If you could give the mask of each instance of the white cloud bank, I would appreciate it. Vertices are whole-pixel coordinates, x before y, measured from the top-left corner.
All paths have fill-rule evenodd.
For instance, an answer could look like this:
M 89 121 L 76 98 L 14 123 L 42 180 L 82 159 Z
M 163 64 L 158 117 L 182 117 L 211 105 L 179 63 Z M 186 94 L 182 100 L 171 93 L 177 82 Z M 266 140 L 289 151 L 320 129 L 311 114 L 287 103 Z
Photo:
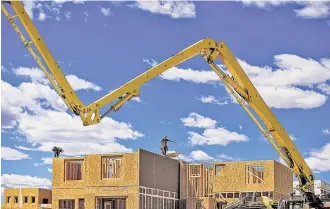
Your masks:
M 299 57 L 300 56 L 289 54 L 274 55 L 274 60 L 273 67 L 267 66 L 262 67 L 250 65 L 246 61 L 238 59 L 240 64 L 269 107 L 280 108 L 286 109 L 295 108 L 307 109 L 319 107 L 326 103 L 328 98 L 329 84 L 326 83 L 330 81 L 330 59 L 324 58 L 317 61 L 312 59 Z M 160 75 L 160 78 L 175 81 L 186 81 L 201 84 L 213 84 L 221 82 L 214 71 L 201 70 L 185 69 L 177 67 L 174 67 Z M 212 96 L 202 99 L 206 102 L 215 102 Z
M 222 127 L 216 127 L 217 122 L 214 120 L 207 117 L 202 116 L 197 113 L 190 113 L 187 118 L 182 118 L 181 120 L 184 126 L 191 127 L 204 128 L 203 132 L 202 134 L 191 131 L 188 132 L 190 143 L 193 145 L 218 145 L 225 146 L 233 142 L 245 142 L 249 140 L 247 136 L 237 133 L 233 131 L 230 131 Z
M 196 16 L 196 7 L 194 3 L 193 2 L 183 1 L 159 1 L 155 0 L 157 1 L 137 1 L 129 6 L 133 8 L 138 8 L 142 10 L 147 11 L 153 14 L 157 14 L 166 15 L 174 19 L 183 18 L 195 18 Z
M 214 96 L 210 95 L 204 97 L 202 94 L 202 97 L 197 100 L 199 100 L 203 103 L 207 103 L 221 105 L 219 106 L 225 105 L 229 103 L 226 98 L 222 99 L 224 98 L 220 99 L 216 99 Z
M 58 0 L 54 0 L 56 1 L 48 1 L 50 2 L 44 1 L 23 1 L 24 8 L 29 16 L 32 20 L 44 21 L 47 19 L 54 19 L 61 22 L 63 13 L 61 11 L 62 8 L 64 3 L 82 3 L 82 1 L 78 0 L 79 1 Z M 65 12 L 64 13 L 64 17 L 65 19 L 70 20 L 72 16 L 72 12 L 67 11 Z
M 214 120 L 207 117 L 202 116 L 197 113 L 193 112 L 192 114 L 191 112 L 187 118 L 181 118 L 181 120 L 184 126 L 190 127 L 207 128 L 215 128 L 217 122 Z
M 47 84 L 51 83 L 49 81 L 42 70 L 38 68 L 37 68 L 17 67 L 19 68 L 13 69 L 14 73 L 19 76 L 24 76 L 31 80 L 35 83 Z M 72 75 L 67 75 L 66 78 L 71 86 L 72 86 L 73 90 L 77 91 L 80 90 L 90 90 L 99 91 L 103 88 L 93 83 L 77 77 L 78 76 Z
M 4 160 L 17 160 L 30 159 L 28 154 L 23 153 L 17 150 L 13 149 L 9 147 L 1 147 L 1 159 Z
M 325 172 L 329 172 L 330 170 L 330 143 L 326 143 L 324 146 L 319 149 L 315 149 L 315 150 L 308 153 L 309 155 L 309 157 L 305 158 L 305 160 L 307 164 L 314 173 Z M 284 165 L 287 166 L 284 160 L 280 157 L 279 157 L 278 161 Z
M 9 174 L 3 174 L 1 177 L 1 184 L 6 187 L 15 188 L 35 187 L 45 188 L 49 188 L 52 184 L 52 183 L 49 179 L 45 178 L 42 178 L 34 176 L 25 175 Z
M 295 11 L 297 17 L 309 19 L 321 19 L 326 18 L 330 16 L 330 6 L 329 2 L 325 1 L 291 1 L 287 0 L 271 1 L 245 0 L 242 0 L 242 3 L 247 6 L 255 6 L 262 9 L 266 9 L 266 8 L 279 6 L 287 4 L 295 4 L 298 8 L 299 9 L 294 9 L 294 13 Z
M 195 150 L 191 152 L 190 153 L 189 155 L 179 154 L 179 156 L 175 159 L 182 160 L 188 162 L 199 162 L 218 161 L 238 161 L 242 159 L 238 158 L 226 155 L 227 154 L 220 154 L 215 157 L 210 156 L 210 155 L 205 152 L 201 150 Z
M 191 158 L 197 161 L 203 161 L 214 160 L 214 158 L 210 156 L 206 153 L 205 152 L 200 150 L 195 150 L 197 151 L 192 151 L 190 154 Z
M 324 146 L 317 150 L 315 150 L 309 153 L 310 155 L 311 156 L 305 159 L 310 168 L 315 171 L 319 172 L 326 171 L 330 171 L 330 143 L 328 143 L 324 145 Z
M 53 89 L 48 86 L 41 75 L 33 68 L 30 73 L 27 69 L 20 68 L 13 71 L 18 75 L 24 75 L 29 77 L 32 82 L 23 82 L 16 87 L 4 81 L 1 81 L 2 89 L 2 104 L 1 108 L 2 114 L 2 129 L 14 129 L 34 147 L 19 147 L 20 149 L 51 152 L 53 146 L 59 146 L 63 148 L 66 155 L 77 155 L 87 153 L 95 153 L 128 152 L 133 150 L 118 143 L 117 139 L 136 139 L 145 136 L 138 131 L 134 130 L 131 124 L 123 122 L 116 121 L 108 117 L 104 118 L 101 124 L 84 127 L 79 117 L 72 114 L 67 114 L 67 108 L 62 100 Z M 81 79 L 75 76 L 71 76 L 72 80 L 68 77 L 69 81 L 75 89 L 92 89 L 97 90 L 96 85 Z

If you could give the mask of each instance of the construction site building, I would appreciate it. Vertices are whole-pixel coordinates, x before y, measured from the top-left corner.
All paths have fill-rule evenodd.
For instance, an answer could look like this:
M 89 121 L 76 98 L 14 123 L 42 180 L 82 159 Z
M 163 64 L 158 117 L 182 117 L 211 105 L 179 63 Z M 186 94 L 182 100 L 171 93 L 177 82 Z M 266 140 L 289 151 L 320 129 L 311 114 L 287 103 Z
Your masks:
M 292 173 L 289 168 L 273 160 L 266 160 L 264 161 L 251 161 L 229 162 L 216 162 L 208 165 L 206 164 L 192 164 L 181 162 L 180 176 L 180 200 L 185 200 L 186 208 L 197 208 L 201 205 L 206 208 L 222 208 L 230 204 L 247 199 L 250 201 L 261 201 L 261 196 L 267 196 L 273 199 L 281 199 L 289 198 L 289 194 L 293 192 L 291 185 L 293 182 L 293 178 Z
M 58 209 L 103 209 L 114 208 L 118 209 L 159 208 L 173 209 L 178 208 L 179 188 L 179 169 L 180 165 L 179 161 L 140 149 L 136 152 L 120 154 L 109 154 L 87 155 L 83 157 L 67 158 L 54 158 L 53 163 L 53 179 L 52 183 L 53 199 L 52 207 Z
M 50 189 L 34 188 L 5 188 L 4 191 L 4 201 L 2 205 L 2 209 L 22 208 L 31 209 L 48 209 L 52 208 L 52 192 Z
M 223 162 L 208 164 L 192 164 L 139 149 L 137 152 L 120 154 L 109 154 L 87 155 L 83 157 L 67 158 L 53 158 L 53 183 L 52 187 L 53 195 L 53 208 L 60 209 L 105 209 L 109 208 L 122 209 L 147 209 L 151 208 L 162 209 L 191 209 L 203 207 L 207 209 L 222 208 L 227 205 L 248 198 L 257 199 L 264 195 L 275 199 L 284 198 L 287 194 L 292 192 L 293 177 L 289 168 L 273 160 L 263 161 Z

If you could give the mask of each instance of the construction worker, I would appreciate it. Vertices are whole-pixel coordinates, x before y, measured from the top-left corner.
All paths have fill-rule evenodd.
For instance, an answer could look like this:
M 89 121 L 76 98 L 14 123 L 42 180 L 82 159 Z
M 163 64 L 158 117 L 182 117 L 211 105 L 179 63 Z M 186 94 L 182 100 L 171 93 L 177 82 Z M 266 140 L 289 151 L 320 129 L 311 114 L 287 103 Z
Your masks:
M 167 136 L 164 136 L 162 140 L 161 139 L 160 147 L 162 154 L 166 156 L 168 149 L 167 142 L 174 142 L 176 141 L 172 141 L 167 138 Z
M 62 153 L 64 150 L 62 148 L 54 146 L 52 150 L 54 153 L 54 158 L 58 158 L 61 152 Z

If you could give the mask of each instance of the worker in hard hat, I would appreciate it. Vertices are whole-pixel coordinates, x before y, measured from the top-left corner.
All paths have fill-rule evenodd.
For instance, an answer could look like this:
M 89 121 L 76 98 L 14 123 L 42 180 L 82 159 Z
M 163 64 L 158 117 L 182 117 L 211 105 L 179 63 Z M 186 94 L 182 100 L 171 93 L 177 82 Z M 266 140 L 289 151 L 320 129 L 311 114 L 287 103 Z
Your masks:
M 174 142 L 176 141 L 172 141 L 167 138 L 167 136 L 164 136 L 162 140 L 161 139 L 160 148 L 163 155 L 166 155 L 168 150 L 167 142 Z

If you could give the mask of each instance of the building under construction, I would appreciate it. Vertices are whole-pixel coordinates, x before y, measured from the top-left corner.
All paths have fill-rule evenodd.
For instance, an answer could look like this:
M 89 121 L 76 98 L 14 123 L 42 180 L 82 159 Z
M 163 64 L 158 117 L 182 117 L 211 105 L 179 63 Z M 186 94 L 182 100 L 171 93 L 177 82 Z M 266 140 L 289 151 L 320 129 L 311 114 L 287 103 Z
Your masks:
M 2 204 L 2 208 L 5 209 L 19 208 L 32 209 L 49 209 L 51 208 L 52 198 L 52 192 L 50 189 L 32 188 L 5 188 L 4 191 L 4 203 Z
M 202 207 L 206 209 L 223 208 L 238 201 L 248 198 L 256 200 L 263 195 L 274 199 L 285 198 L 287 194 L 292 192 L 293 177 L 289 168 L 273 160 L 265 161 L 223 162 L 208 164 L 193 164 L 163 156 L 140 149 L 136 152 L 121 154 L 86 155 L 85 157 L 73 158 L 54 158 L 53 165 L 52 208 L 61 209 L 81 209 L 85 208 L 92 209 L 147 209 L 151 208 L 162 209 L 193 209 Z

